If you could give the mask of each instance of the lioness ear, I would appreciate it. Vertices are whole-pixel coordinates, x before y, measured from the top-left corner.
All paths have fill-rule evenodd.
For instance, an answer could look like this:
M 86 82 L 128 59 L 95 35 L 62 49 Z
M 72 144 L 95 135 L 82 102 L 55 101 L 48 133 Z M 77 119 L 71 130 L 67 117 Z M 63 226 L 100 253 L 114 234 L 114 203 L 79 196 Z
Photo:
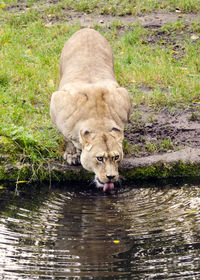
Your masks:
M 91 132 L 90 132 L 87 130 L 83 131 L 83 130 L 80 131 L 80 135 L 79 139 L 82 146 L 89 151 L 92 147 L 91 143 L 90 142 L 91 136 Z
M 120 129 L 116 127 L 113 127 L 111 131 L 116 131 L 120 132 Z
M 83 144 L 87 143 L 89 139 L 89 134 L 91 133 L 87 130 L 83 131 L 85 130 L 81 130 L 80 133 L 80 143 Z
M 111 131 L 111 134 L 116 138 L 117 142 L 121 145 L 122 141 L 123 141 L 124 137 L 123 131 L 122 131 L 118 128 L 117 127 L 113 127 Z

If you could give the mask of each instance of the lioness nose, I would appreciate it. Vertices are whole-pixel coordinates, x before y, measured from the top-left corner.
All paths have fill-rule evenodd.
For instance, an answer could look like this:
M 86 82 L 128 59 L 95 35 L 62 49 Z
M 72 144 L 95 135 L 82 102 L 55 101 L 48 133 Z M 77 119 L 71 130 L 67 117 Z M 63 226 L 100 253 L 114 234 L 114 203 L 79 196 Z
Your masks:
M 109 180 L 111 180 L 115 178 L 115 175 L 106 175 Z

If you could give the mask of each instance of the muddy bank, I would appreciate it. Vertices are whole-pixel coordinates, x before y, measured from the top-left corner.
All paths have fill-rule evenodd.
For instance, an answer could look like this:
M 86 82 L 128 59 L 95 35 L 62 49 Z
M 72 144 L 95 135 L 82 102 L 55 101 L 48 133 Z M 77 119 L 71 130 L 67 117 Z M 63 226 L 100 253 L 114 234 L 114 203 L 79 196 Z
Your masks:
M 152 108 L 141 105 L 134 108 L 130 118 L 130 121 L 125 132 L 125 142 L 124 149 L 127 156 L 134 157 L 141 157 L 175 151 L 182 150 L 188 147 L 193 148 L 200 148 L 200 117 L 198 101 L 196 99 L 197 104 L 191 104 L 190 107 L 179 109 L 176 108 L 172 109 L 166 107 L 160 110 L 156 110 Z M 145 88 L 144 93 L 145 95 Z
M 125 158 L 120 165 L 120 173 L 123 178 L 131 180 L 142 178 L 140 179 L 157 178 L 166 178 L 182 176 L 196 176 L 200 174 L 200 149 L 196 148 L 187 148 L 179 151 L 169 153 L 165 153 L 160 155 L 155 155 L 138 158 Z M 52 162 L 49 167 L 51 172 L 51 176 L 56 175 L 62 179 L 68 178 L 71 179 L 91 179 L 94 175 L 85 171 L 81 166 L 77 167 L 70 167 L 63 164 Z
M 137 158 L 132 157 L 127 159 L 126 156 L 120 166 L 120 174 L 124 179 L 131 180 L 138 179 L 161 178 L 197 176 L 200 174 L 200 149 L 196 148 L 186 148 L 179 151 L 148 156 Z M 88 181 L 92 182 L 93 174 L 86 171 L 80 166 L 69 166 L 63 163 L 56 161 L 50 161 L 38 166 L 34 166 L 30 163 L 18 162 L 16 157 L 14 161 L 13 155 L 1 155 L 0 160 L 0 181 L 25 181 L 23 180 L 32 181 Z

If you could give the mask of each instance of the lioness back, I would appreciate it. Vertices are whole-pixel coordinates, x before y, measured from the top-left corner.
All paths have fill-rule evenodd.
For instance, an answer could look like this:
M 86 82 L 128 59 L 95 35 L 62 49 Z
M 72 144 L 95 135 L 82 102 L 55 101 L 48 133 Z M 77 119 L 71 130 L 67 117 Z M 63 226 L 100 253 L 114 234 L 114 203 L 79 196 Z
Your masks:
M 109 44 L 105 38 L 98 32 L 92 29 L 86 28 L 87 29 L 82 29 L 77 32 L 65 43 L 61 56 L 60 74 L 61 76 L 60 85 L 60 89 L 67 83 L 80 82 L 82 81 L 88 83 L 95 83 L 102 80 L 107 80 L 107 79 L 116 81 L 114 73 L 114 67 L 112 50 Z

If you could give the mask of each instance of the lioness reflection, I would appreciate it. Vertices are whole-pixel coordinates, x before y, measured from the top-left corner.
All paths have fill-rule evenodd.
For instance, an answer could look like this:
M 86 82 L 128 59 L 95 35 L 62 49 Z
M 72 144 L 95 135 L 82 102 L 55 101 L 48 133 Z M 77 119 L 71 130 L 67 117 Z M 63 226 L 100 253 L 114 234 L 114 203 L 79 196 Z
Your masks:
M 131 242 L 127 237 L 127 231 L 128 225 L 125 220 L 118 218 L 118 214 L 112 206 L 112 201 L 108 199 L 104 199 L 100 197 L 91 198 L 79 196 L 72 200 L 64 206 L 62 215 L 64 217 L 58 221 L 63 225 L 58 230 L 58 237 L 55 245 L 56 249 L 62 250 L 66 250 L 69 252 L 71 261 L 75 262 L 79 261 L 82 268 L 85 264 L 94 263 L 99 265 L 107 263 L 113 263 L 120 260 L 116 257 L 120 253 L 128 251 L 131 247 Z M 103 215 L 103 210 L 107 214 Z M 115 243 L 116 240 L 120 241 Z M 84 206 L 87 205 L 87 208 Z

